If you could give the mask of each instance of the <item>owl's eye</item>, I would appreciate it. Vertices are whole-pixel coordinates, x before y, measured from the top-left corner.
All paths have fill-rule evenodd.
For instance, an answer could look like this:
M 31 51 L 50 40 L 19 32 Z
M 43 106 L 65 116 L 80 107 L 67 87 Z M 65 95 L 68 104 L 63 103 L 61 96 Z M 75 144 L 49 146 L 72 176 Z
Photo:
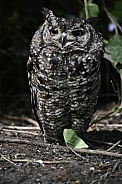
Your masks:
M 58 34 L 58 29 L 51 29 L 50 32 L 52 36 Z
M 73 36 L 83 36 L 84 32 L 83 30 L 76 30 L 72 31 Z

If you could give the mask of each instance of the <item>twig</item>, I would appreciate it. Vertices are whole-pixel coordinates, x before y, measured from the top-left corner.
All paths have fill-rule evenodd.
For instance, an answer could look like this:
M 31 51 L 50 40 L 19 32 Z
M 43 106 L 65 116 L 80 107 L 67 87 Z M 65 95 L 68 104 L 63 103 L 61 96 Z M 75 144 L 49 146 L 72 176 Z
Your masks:
M 6 129 L 2 129 L 2 131 L 10 132 L 21 133 L 34 135 L 38 135 L 38 133 L 31 132 L 27 131 L 23 131 L 14 129 L 15 130 Z
M 122 34 L 122 28 L 116 20 L 114 16 L 107 10 L 105 3 L 105 1 L 104 0 L 102 1 L 103 5 L 103 8 L 105 11 L 108 17 L 115 27 L 115 32 L 118 36 L 118 33 L 117 26 Z
M 1 153 L 1 157 L 5 160 L 14 165 L 17 166 L 14 162 L 7 158 L 3 155 Z
M 88 9 L 88 7 L 87 0 L 84 0 L 84 6 L 86 18 L 89 18 Z
M 113 173 L 119 164 L 120 162 L 120 161 L 119 159 L 115 164 L 112 170 Z
M 60 164 L 67 163 L 71 163 L 71 161 L 65 160 L 59 160 L 55 161 L 57 160 L 50 161 L 36 160 L 20 159 L 12 159 L 12 162 L 33 162 L 31 163 L 36 162 L 43 164 Z
M 108 156 L 113 157 L 122 158 L 122 154 L 110 152 L 98 150 L 93 150 L 87 149 L 89 150 L 85 149 L 74 149 L 76 152 L 81 153 L 93 154 L 98 155 Z
M 36 123 L 38 122 L 28 117 L 21 116 L 23 117 L 13 116 L 8 115 L 3 118 L 5 118 L 11 120 L 24 121 L 28 122 L 28 123 L 32 124 L 37 127 L 39 127 L 38 123 Z
M 110 152 L 97 150 L 85 149 L 81 149 L 73 148 L 74 151 L 78 153 L 89 154 L 96 155 L 100 155 L 113 157 L 122 158 L 122 154 Z M 43 143 L 38 143 L 34 141 L 23 140 L 17 139 L 12 139 L 8 138 L 2 139 L 1 137 L 0 142 L 7 143 L 5 142 L 12 143 L 25 144 L 30 145 L 42 147 L 49 147 L 50 145 L 51 144 Z M 55 148 L 62 148 L 62 146 L 56 145 L 51 145 Z M 65 147 L 63 148 L 65 148 L 64 151 L 64 152 L 68 151 L 69 148 Z
M 108 152 L 118 145 L 121 141 L 120 139 L 118 142 L 117 142 L 112 146 L 108 149 L 107 150 Z
M 116 35 L 120 34 L 118 32 L 116 23 L 111 13 L 104 7 L 104 9 L 108 17 L 115 27 L 115 31 Z
M 43 166 L 46 164 L 67 164 L 73 162 L 71 159 L 71 161 L 67 160 L 59 160 L 55 161 L 57 160 L 49 161 L 38 160 L 24 159 L 11 159 L 13 160 L 8 159 L 3 155 L 0 156 L 4 159 L 2 160 L 0 158 L 0 161 L 3 161 L 5 160 L 11 163 L 16 166 L 18 166 L 14 163 L 38 163 L 42 165 Z
M 119 128 L 118 129 L 122 128 L 122 124 L 107 124 L 109 125 L 104 125 L 107 127 L 112 129 L 113 128 L 117 128 L 115 129 Z
M 40 128 L 38 127 L 32 127 L 34 126 L 29 127 L 25 126 L 27 127 L 23 126 L 2 126 L 3 129 L 9 129 L 22 130 L 29 130 L 33 131 L 40 130 Z

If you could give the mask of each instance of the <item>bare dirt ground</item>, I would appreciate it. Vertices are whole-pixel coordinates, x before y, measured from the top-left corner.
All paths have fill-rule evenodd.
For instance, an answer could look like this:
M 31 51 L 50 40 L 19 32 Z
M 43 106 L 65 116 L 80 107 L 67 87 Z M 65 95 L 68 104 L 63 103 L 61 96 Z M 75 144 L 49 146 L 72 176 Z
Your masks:
M 88 149 L 74 149 L 72 150 L 66 146 L 55 145 L 53 144 L 44 143 L 42 135 L 36 122 L 33 117 L 23 116 L 16 116 L 12 114 L 6 115 L 0 117 L 0 183 L 3 184 L 20 184 L 18 183 L 25 184 L 83 184 L 122 184 L 122 117 L 122 113 L 119 112 L 114 115 L 110 117 L 100 121 L 97 125 L 92 125 L 87 132 L 87 136 L 90 140 Z M 100 114 L 104 112 L 101 110 L 97 113 Z

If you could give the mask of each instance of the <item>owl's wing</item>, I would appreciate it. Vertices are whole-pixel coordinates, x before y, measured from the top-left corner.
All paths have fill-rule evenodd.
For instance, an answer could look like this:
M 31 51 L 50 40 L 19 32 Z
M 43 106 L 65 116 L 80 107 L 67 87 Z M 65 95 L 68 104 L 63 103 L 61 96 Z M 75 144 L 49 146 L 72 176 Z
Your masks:
M 30 46 L 30 54 L 27 64 L 27 68 L 29 84 L 31 93 L 31 101 L 33 112 L 36 117 L 36 118 L 39 123 L 40 127 L 43 133 L 43 131 L 42 126 L 37 114 L 38 113 L 38 109 L 37 104 L 38 106 L 37 99 L 37 92 L 38 86 L 37 81 L 37 77 L 35 69 L 35 65 L 39 64 L 38 63 L 38 58 L 37 60 L 39 53 L 40 55 L 41 50 L 43 47 L 42 35 L 40 33 L 42 32 L 43 28 L 43 26 L 40 26 L 38 30 L 35 33 L 32 39 Z
M 33 112 L 36 117 L 37 121 L 40 122 L 39 125 L 43 133 L 43 129 L 41 123 L 38 118 L 37 111 L 38 107 L 37 106 L 37 84 L 34 77 L 33 73 L 34 71 L 33 67 L 34 63 L 33 62 L 33 58 L 29 57 L 27 64 L 27 68 L 28 76 L 29 83 L 31 94 L 31 100 L 32 108 Z

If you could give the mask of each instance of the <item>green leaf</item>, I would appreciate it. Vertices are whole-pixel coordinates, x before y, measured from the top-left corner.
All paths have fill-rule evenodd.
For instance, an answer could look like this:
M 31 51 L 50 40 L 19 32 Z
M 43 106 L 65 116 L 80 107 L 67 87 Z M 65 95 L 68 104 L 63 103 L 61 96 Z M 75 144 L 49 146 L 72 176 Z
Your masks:
M 105 39 L 103 41 L 104 45 L 108 45 L 109 41 Z
M 65 142 L 69 147 L 76 148 L 88 148 L 88 146 L 82 139 L 78 137 L 74 131 L 75 130 L 69 129 L 64 129 L 63 135 L 64 137 Z
M 97 17 L 99 13 L 99 8 L 97 4 L 91 2 L 93 1 L 89 0 L 88 3 L 88 7 L 89 17 Z
M 109 43 L 105 48 L 106 51 L 111 54 L 112 61 L 111 61 L 114 66 L 116 67 L 116 65 L 122 61 L 122 36 L 118 35 L 114 35 L 112 39 L 111 39 Z
M 87 4 L 87 6 L 89 17 L 97 17 L 99 13 L 99 8 L 97 4 L 93 3 L 92 4 L 92 0 L 89 0 Z M 81 18 L 86 18 L 85 11 L 85 6 L 80 13 L 79 16 Z

